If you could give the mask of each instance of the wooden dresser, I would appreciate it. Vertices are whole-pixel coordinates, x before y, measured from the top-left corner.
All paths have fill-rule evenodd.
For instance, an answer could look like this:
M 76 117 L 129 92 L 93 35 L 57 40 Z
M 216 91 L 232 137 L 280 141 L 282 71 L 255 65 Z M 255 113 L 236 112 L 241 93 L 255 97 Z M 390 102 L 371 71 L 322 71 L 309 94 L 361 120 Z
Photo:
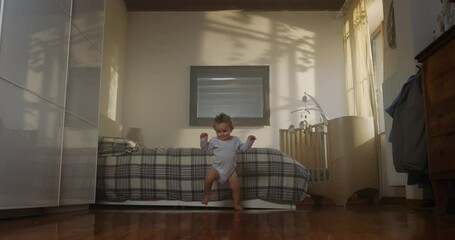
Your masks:
M 436 204 L 435 213 L 439 215 L 447 214 L 449 201 L 455 201 L 450 195 L 450 191 L 453 191 L 453 183 L 455 180 L 455 26 L 447 31 L 416 56 L 416 59 L 423 64 L 422 72 L 425 110 L 425 119 L 427 132 L 428 148 L 428 158 L 429 176 L 432 183 Z

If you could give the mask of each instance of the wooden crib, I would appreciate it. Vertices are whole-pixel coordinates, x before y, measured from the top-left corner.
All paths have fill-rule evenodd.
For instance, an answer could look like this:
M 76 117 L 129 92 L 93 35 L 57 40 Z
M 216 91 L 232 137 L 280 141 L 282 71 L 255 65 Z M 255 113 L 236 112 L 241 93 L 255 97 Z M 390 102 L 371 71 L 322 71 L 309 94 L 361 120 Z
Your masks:
M 373 119 L 368 117 L 354 116 L 345 116 L 329 120 L 328 126 L 321 124 L 310 126 L 304 130 L 299 128 L 292 132 L 287 129 L 280 129 L 280 149 L 295 159 L 299 161 L 310 171 L 311 175 L 308 190 L 309 194 L 316 197 L 319 196 L 325 197 L 334 201 L 336 205 L 345 206 L 348 199 L 351 195 L 360 190 L 367 189 L 372 189 L 379 190 L 378 169 L 378 164 L 374 136 L 374 130 Z

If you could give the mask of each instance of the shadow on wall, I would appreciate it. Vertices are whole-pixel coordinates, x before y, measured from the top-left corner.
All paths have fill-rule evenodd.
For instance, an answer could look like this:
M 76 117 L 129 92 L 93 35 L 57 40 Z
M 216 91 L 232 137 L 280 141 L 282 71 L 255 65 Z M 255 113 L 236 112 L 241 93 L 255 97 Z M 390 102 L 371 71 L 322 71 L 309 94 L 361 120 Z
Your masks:
M 144 129 L 146 141 L 153 146 L 188 146 L 190 137 L 185 134 L 194 134 L 195 129 L 188 126 L 189 65 L 271 65 L 270 84 L 271 90 L 270 97 L 271 101 L 270 106 L 273 112 L 288 111 L 299 107 L 301 97 L 305 89 L 316 97 L 314 89 L 323 89 L 329 78 L 333 80 L 334 74 L 332 62 L 336 64 L 343 60 L 340 52 L 334 53 L 328 51 L 327 43 L 334 42 L 329 36 L 337 36 L 341 39 L 341 32 L 335 33 L 329 29 L 341 29 L 341 23 L 334 23 L 330 13 L 301 13 L 259 12 L 249 13 L 233 11 L 224 12 L 192 13 L 134 13 L 130 15 L 130 37 L 128 55 L 128 70 L 126 75 L 125 94 L 128 98 L 124 100 L 123 119 L 126 127 L 140 127 Z M 278 134 L 276 128 L 259 129 L 272 138 Z M 272 113 L 271 120 L 272 124 L 278 124 L 286 118 Z M 322 59 L 319 63 L 319 73 L 315 68 L 317 59 Z M 321 30 L 324 25 L 331 24 L 328 30 Z M 142 106 L 145 110 L 138 110 L 137 106 Z M 324 66 L 332 67 L 330 72 Z M 321 98 L 321 106 L 326 101 Z M 276 144 L 278 140 L 269 140 Z M 181 130 L 188 130 L 183 135 Z M 338 49 L 342 49 L 341 41 Z M 319 18 L 324 21 L 314 21 Z M 264 141 L 265 145 L 271 144 Z M 342 68 L 340 64 L 335 66 Z

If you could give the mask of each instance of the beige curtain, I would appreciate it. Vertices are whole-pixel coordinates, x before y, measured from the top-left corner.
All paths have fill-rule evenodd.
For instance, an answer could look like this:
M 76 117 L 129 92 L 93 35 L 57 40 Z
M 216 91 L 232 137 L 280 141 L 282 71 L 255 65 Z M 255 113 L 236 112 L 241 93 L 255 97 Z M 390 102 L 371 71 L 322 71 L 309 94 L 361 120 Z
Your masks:
M 345 61 L 345 68 L 346 90 L 349 115 L 364 116 L 369 116 L 374 118 L 376 123 L 376 112 L 372 110 L 376 108 L 376 102 L 374 93 L 373 70 L 367 14 L 364 0 L 352 0 L 349 4 L 344 17 L 344 39 Z
M 344 39 L 345 61 L 345 69 L 346 89 L 349 114 L 351 115 L 372 117 L 374 122 L 374 128 L 375 150 L 376 160 L 381 159 L 380 143 L 378 131 L 378 114 L 376 110 L 376 97 L 374 91 L 373 66 L 370 43 L 370 39 L 367 15 L 365 4 L 365 0 L 352 0 L 348 6 L 344 19 Z

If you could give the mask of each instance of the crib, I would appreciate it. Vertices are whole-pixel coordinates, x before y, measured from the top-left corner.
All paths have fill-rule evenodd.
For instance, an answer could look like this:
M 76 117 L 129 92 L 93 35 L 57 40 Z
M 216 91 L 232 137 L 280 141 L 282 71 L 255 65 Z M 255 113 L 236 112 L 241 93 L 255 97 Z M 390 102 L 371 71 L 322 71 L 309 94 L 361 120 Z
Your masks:
M 308 187 L 308 192 L 315 200 L 319 197 L 324 197 L 330 199 L 338 206 L 346 206 L 347 201 L 354 193 L 364 189 L 373 189 L 379 192 L 378 167 L 375 144 L 373 119 L 369 117 L 355 116 L 345 116 L 329 120 L 327 124 L 322 123 L 309 126 L 305 128 L 298 128 L 291 131 L 287 129 L 280 129 L 280 149 L 284 152 L 302 163 L 311 173 L 310 181 Z

